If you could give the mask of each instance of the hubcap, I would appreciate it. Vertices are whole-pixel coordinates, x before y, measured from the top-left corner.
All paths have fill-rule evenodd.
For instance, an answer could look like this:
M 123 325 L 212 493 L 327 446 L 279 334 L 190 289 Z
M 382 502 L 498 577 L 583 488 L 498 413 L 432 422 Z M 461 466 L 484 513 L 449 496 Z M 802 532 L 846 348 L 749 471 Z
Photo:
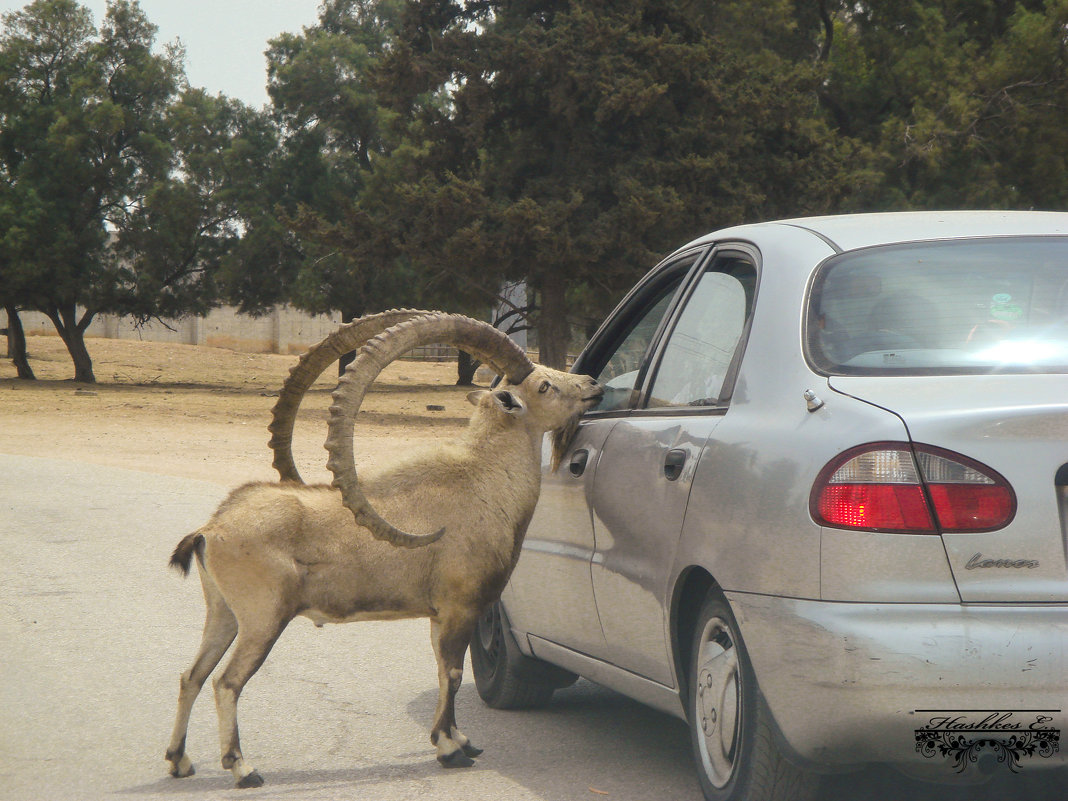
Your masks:
M 496 604 L 492 604 L 483 614 L 477 627 L 477 633 L 482 648 L 492 664 L 496 665 L 501 647 L 501 631 L 500 618 Z
M 701 751 L 703 766 L 712 785 L 720 789 L 729 782 L 733 774 L 740 744 L 739 737 L 740 683 L 737 652 L 727 623 L 719 618 L 712 618 L 706 624 L 699 642 L 695 707 L 695 719 L 700 725 L 704 742 Z

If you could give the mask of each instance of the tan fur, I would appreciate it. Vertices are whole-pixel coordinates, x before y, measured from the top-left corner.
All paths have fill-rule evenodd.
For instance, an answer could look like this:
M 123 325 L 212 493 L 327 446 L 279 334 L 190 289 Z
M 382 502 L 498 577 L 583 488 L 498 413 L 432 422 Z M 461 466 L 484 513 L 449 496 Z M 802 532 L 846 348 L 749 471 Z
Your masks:
M 517 387 L 506 382 L 494 390 L 471 393 L 476 410 L 462 438 L 406 458 L 399 464 L 364 471 L 360 479 L 365 495 L 385 520 L 416 535 L 446 528 L 441 540 L 410 550 L 376 539 L 356 523 L 334 488 L 293 483 L 247 485 L 232 492 L 205 526 L 179 543 L 171 564 L 187 569 L 195 551 L 209 611 L 203 642 L 194 666 L 183 675 L 178 715 L 167 756 L 175 776 L 191 775 L 193 767 L 185 753 L 185 729 L 193 699 L 233 639 L 236 620 L 236 644 L 226 669 L 215 680 L 224 766 L 232 770 L 239 786 L 256 786 L 263 781 L 241 755 L 236 724 L 236 699 L 291 618 L 303 614 L 317 623 L 429 616 L 440 679 L 439 705 L 431 735 L 443 765 L 468 765 L 479 752 L 455 726 L 454 698 L 462 673 L 463 657 L 479 614 L 499 597 L 513 569 L 539 493 L 542 434 L 567 427 L 601 396 L 594 380 L 537 366 Z

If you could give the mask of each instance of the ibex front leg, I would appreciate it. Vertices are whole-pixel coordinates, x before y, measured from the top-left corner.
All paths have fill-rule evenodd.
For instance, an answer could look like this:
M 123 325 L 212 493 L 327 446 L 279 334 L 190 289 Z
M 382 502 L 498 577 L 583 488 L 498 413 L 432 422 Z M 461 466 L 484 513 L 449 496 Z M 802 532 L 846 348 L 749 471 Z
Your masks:
M 455 696 L 462 682 L 464 656 L 478 616 L 463 615 L 459 617 L 447 616 L 431 620 L 431 635 L 438 666 L 439 688 L 439 698 L 430 740 L 437 746 L 437 759 L 446 768 L 469 767 L 474 764 L 473 758 L 481 754 L 482 750 L 472 745 L 469 739 L 457 729 L 455 718 Z

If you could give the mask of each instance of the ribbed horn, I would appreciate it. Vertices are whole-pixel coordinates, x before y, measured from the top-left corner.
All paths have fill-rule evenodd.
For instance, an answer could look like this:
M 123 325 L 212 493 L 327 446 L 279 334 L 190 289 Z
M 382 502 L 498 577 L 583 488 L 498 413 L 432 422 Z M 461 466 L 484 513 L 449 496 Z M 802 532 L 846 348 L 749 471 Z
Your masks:
M 272 435 L 268 444 L 274 453 L 273 464 L 281 479 L 303 483 L 292 454 L 292 438 L 298 409 L 307 391 L 327 368 L 347 353 L 359 350 L 367 341 L 400 322 L 417 317 L 443 313 L 422 310 L 400 309 L 364 316 L 342 326 L 306 352 L 292 369 L 279 394 L 279 398 L 272 410 L 272 420 L 267 429 Z
M 423 345 L 441 343 L 458 347 L 491 366 L 513 384 L 519 384 L 535 367 L 520 347 L 503 333 L 487 324 L 473 319 L 456 315 L 431 314 L 418 317 L 397 324 L 366 343 L 339 382 L 330 411 L 329 435 L 325 445 L 330 454 L 327 465 L 335 477 L 333 483 L 341 492 L 345 506 L 352 512 L 357 523 L 369 529 L 375 537 L 403 547 L 420 547 L 434 542 L 444 534 L 443 528 L 429 535 L 415 535 L 400 531 L 379 516 L 361 490 L 356 473 L 353 446 L 353 430 L 355 419 L 367 390 L 386 365 L 413 348 Z

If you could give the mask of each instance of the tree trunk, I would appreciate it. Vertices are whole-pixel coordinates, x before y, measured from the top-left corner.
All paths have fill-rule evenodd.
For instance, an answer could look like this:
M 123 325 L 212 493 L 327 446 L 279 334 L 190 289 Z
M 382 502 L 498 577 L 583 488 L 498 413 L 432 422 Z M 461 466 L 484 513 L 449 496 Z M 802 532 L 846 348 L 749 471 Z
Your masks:
M 25 336 L 17 308 L 13 305 L 6 305 L 5 309 L 8 321 L 8 331 L 7 336 L 9 357 L 13 360 L 17 373 L 19 379 L 34 380 L 35 376 L 29 363 Z
M 85 311 L 80 321 L 77 317 L 76 309 L 73 304 L 63 308 L 53 307 L 46 312 L 66 346 L 75 367 L 74 381 L 84 383 L 96 383 L 92 362 L 84 341 L 84 333 L 96 313 Z
M 539 362 L 546 366 L 562 370 L 566 369 L 567 348 L 570 337 L 570 331 L 567 319 L 566 292 L 566 279 L 561 275 L 549 275 L 541 285 L 542 300 L 537 329 L 538 336 Z
M 474 382 L 474 376 L 481 363 L 463 350 L 458 350 L 456 386 L 471 386 Z
M 355 360 L 357 353 L 356 351 L 351 351 L 341 355 L 338 360 L 338 378 L 340 379 L 344 374 L 349 364 L 350 364 Z
M 346 369 L 355 359 L 357 355 L 357 351 L 351 351 L 340 356 L 338 362 L 338 374 L 339 380 L 344 374 Z M 362 316 L 362 312 L 348 309 L 342 311 L 342 323 L 352 322 Z

